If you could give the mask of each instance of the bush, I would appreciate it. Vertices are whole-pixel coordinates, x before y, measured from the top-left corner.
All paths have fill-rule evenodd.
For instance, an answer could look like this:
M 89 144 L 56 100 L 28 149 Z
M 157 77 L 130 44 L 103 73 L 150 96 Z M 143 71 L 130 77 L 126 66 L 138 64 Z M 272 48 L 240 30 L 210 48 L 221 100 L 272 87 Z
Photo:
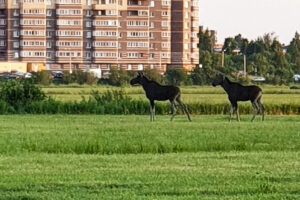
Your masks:
M 89 72 L 87 72 L 86 82 L 88 85 L 92 85 L 97 84 L 98 80 L 97 76 L 96 78 L 94 74 L 95 73 Z
M 128 73 L 128 71 L 121 69 L 117 69 L 117 67 L 112 67 L 110 71 L 110 76 L 109 74 L 108 82 L 110 85 L 117 86 L 122 86 L 128 84 L 131 78 L 130 73 Z
M 0 100 L 15 108 L 16 109 L 20 108 L 23 106 L 32 102 L 45 100 L 46 96 L 45 94 L 37 85 L 33 84 L 31 80 L 17 80 L 9 79 L 11 80 L 7 80 L 0 83 Z
M 48 71 L 47 71 L 43 70 L 45 71 L 36 72 L 32 72 L 33 77 L 32 79 L 35 83 L 43 85 L 50 85 L 51 81 L 52 81 L 52 77 L 50 72 Z
M 87 82 L 87 72 L 83 72 L 82 70 L 75 70 L 72 74 L 73 78 L 74 76 L 74 81 L 75 79 L 77 83 L 81 85 Z

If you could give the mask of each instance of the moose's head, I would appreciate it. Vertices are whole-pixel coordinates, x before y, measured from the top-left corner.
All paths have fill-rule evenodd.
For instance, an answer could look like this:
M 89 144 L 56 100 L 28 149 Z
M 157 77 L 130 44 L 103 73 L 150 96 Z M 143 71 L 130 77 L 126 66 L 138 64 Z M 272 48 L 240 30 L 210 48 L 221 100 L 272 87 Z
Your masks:
M 217 74 L 215 78 L 213 80 L 212 85 L 215 87 L 219 85 L 222 85 L 226 77 L 225 76 L 221 74 Z
M 138 75 L 130 81 L 130 84 L 133 85 L 140 84 L 141 86 L 144 76 L 143 72 L 138 72 Z

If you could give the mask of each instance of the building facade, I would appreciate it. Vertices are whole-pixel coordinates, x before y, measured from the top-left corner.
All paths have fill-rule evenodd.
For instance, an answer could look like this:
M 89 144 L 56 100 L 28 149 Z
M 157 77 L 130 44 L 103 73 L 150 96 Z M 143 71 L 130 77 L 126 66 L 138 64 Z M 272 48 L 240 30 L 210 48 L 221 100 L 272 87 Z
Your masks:
M 142 70 L 146 68 L 156 68 L 161 71 L 165 71 L 167 67 L 183 68 L 189 70 L 199 63 L 198 36 L 198 0 L 0 0 L 0 62 L 19 62 L 26 63 L 32 69 L 42 66 L 49 70 L 69 70 L 99 68 L 103 71 L 109 71 L 112 66 L 128 70 Z

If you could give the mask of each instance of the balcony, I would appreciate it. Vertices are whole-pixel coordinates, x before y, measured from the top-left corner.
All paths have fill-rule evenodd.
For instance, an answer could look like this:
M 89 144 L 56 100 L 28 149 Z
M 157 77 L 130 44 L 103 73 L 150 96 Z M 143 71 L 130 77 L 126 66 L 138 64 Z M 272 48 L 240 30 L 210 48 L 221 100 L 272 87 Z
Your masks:
M 127 10 L 127 0 L 96 0 L 93 5 L 93 9 L 96 10 Z
M 144 6 L 148 6 L 148 4 L 146 5 L 145 0 L 128 0 L 127 3 L 128 6 Z
M 5 9 L 6 7 L 6 3 L 0 3 L 0 9 Z

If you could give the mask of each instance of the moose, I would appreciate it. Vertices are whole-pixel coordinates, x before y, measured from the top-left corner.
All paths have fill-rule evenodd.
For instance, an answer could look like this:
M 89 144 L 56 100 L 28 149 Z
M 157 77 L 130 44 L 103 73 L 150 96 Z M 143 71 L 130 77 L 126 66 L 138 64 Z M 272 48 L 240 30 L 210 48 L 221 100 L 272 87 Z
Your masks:
M 252 121 L 253 121 L 258 111 L 260 111 L 262 115 L 262 121 L 264 121 L 264 107 L 262 103 L 261 104 L 262 90 L 260 87 L 254 85 L 248 86 L 244 86 L 238 83 L 230 81 L 227 77 L 221 74 L 218 74 L 214 79 L 212 83 L 212 84 L 215 88 L 218 84 L 219 85 L 223 88 L 228 95 L 229 100 L 231 104 L 230 108 L 230 112 L 229 121 L 231 121 L 231 117 L 235 110 L 237 117 L 237 121 L 241 121 L 240 120 L 237 101 L 246 101 L 250 100 L 252 104 L 253 110 L 253 116 L 251 120 Z
M 175 100 L 177 102 L 183 111 L 187 116 L 188 120 L 191 121 L 190 115 L 186 107 L 182 101 L 180 97 L 181 97 L 181 93 L 179 87 L 174 86 L 170 85 L 162 85 L 152 80 L 150 80 L 145 76 L 144 76 L 143 72 L 138 72 L 138 75 L 130 81 L 130 85 L 134 85 L 138 84 L 142 86 L 146 94 L 146 97 L 149 99 L 150 103 L 150 121 L 154 121 L 155 113 L 155 107 L 154 100 L 161 101 L 169 100 L 171 104 L 171 122 L 176 114 Z

